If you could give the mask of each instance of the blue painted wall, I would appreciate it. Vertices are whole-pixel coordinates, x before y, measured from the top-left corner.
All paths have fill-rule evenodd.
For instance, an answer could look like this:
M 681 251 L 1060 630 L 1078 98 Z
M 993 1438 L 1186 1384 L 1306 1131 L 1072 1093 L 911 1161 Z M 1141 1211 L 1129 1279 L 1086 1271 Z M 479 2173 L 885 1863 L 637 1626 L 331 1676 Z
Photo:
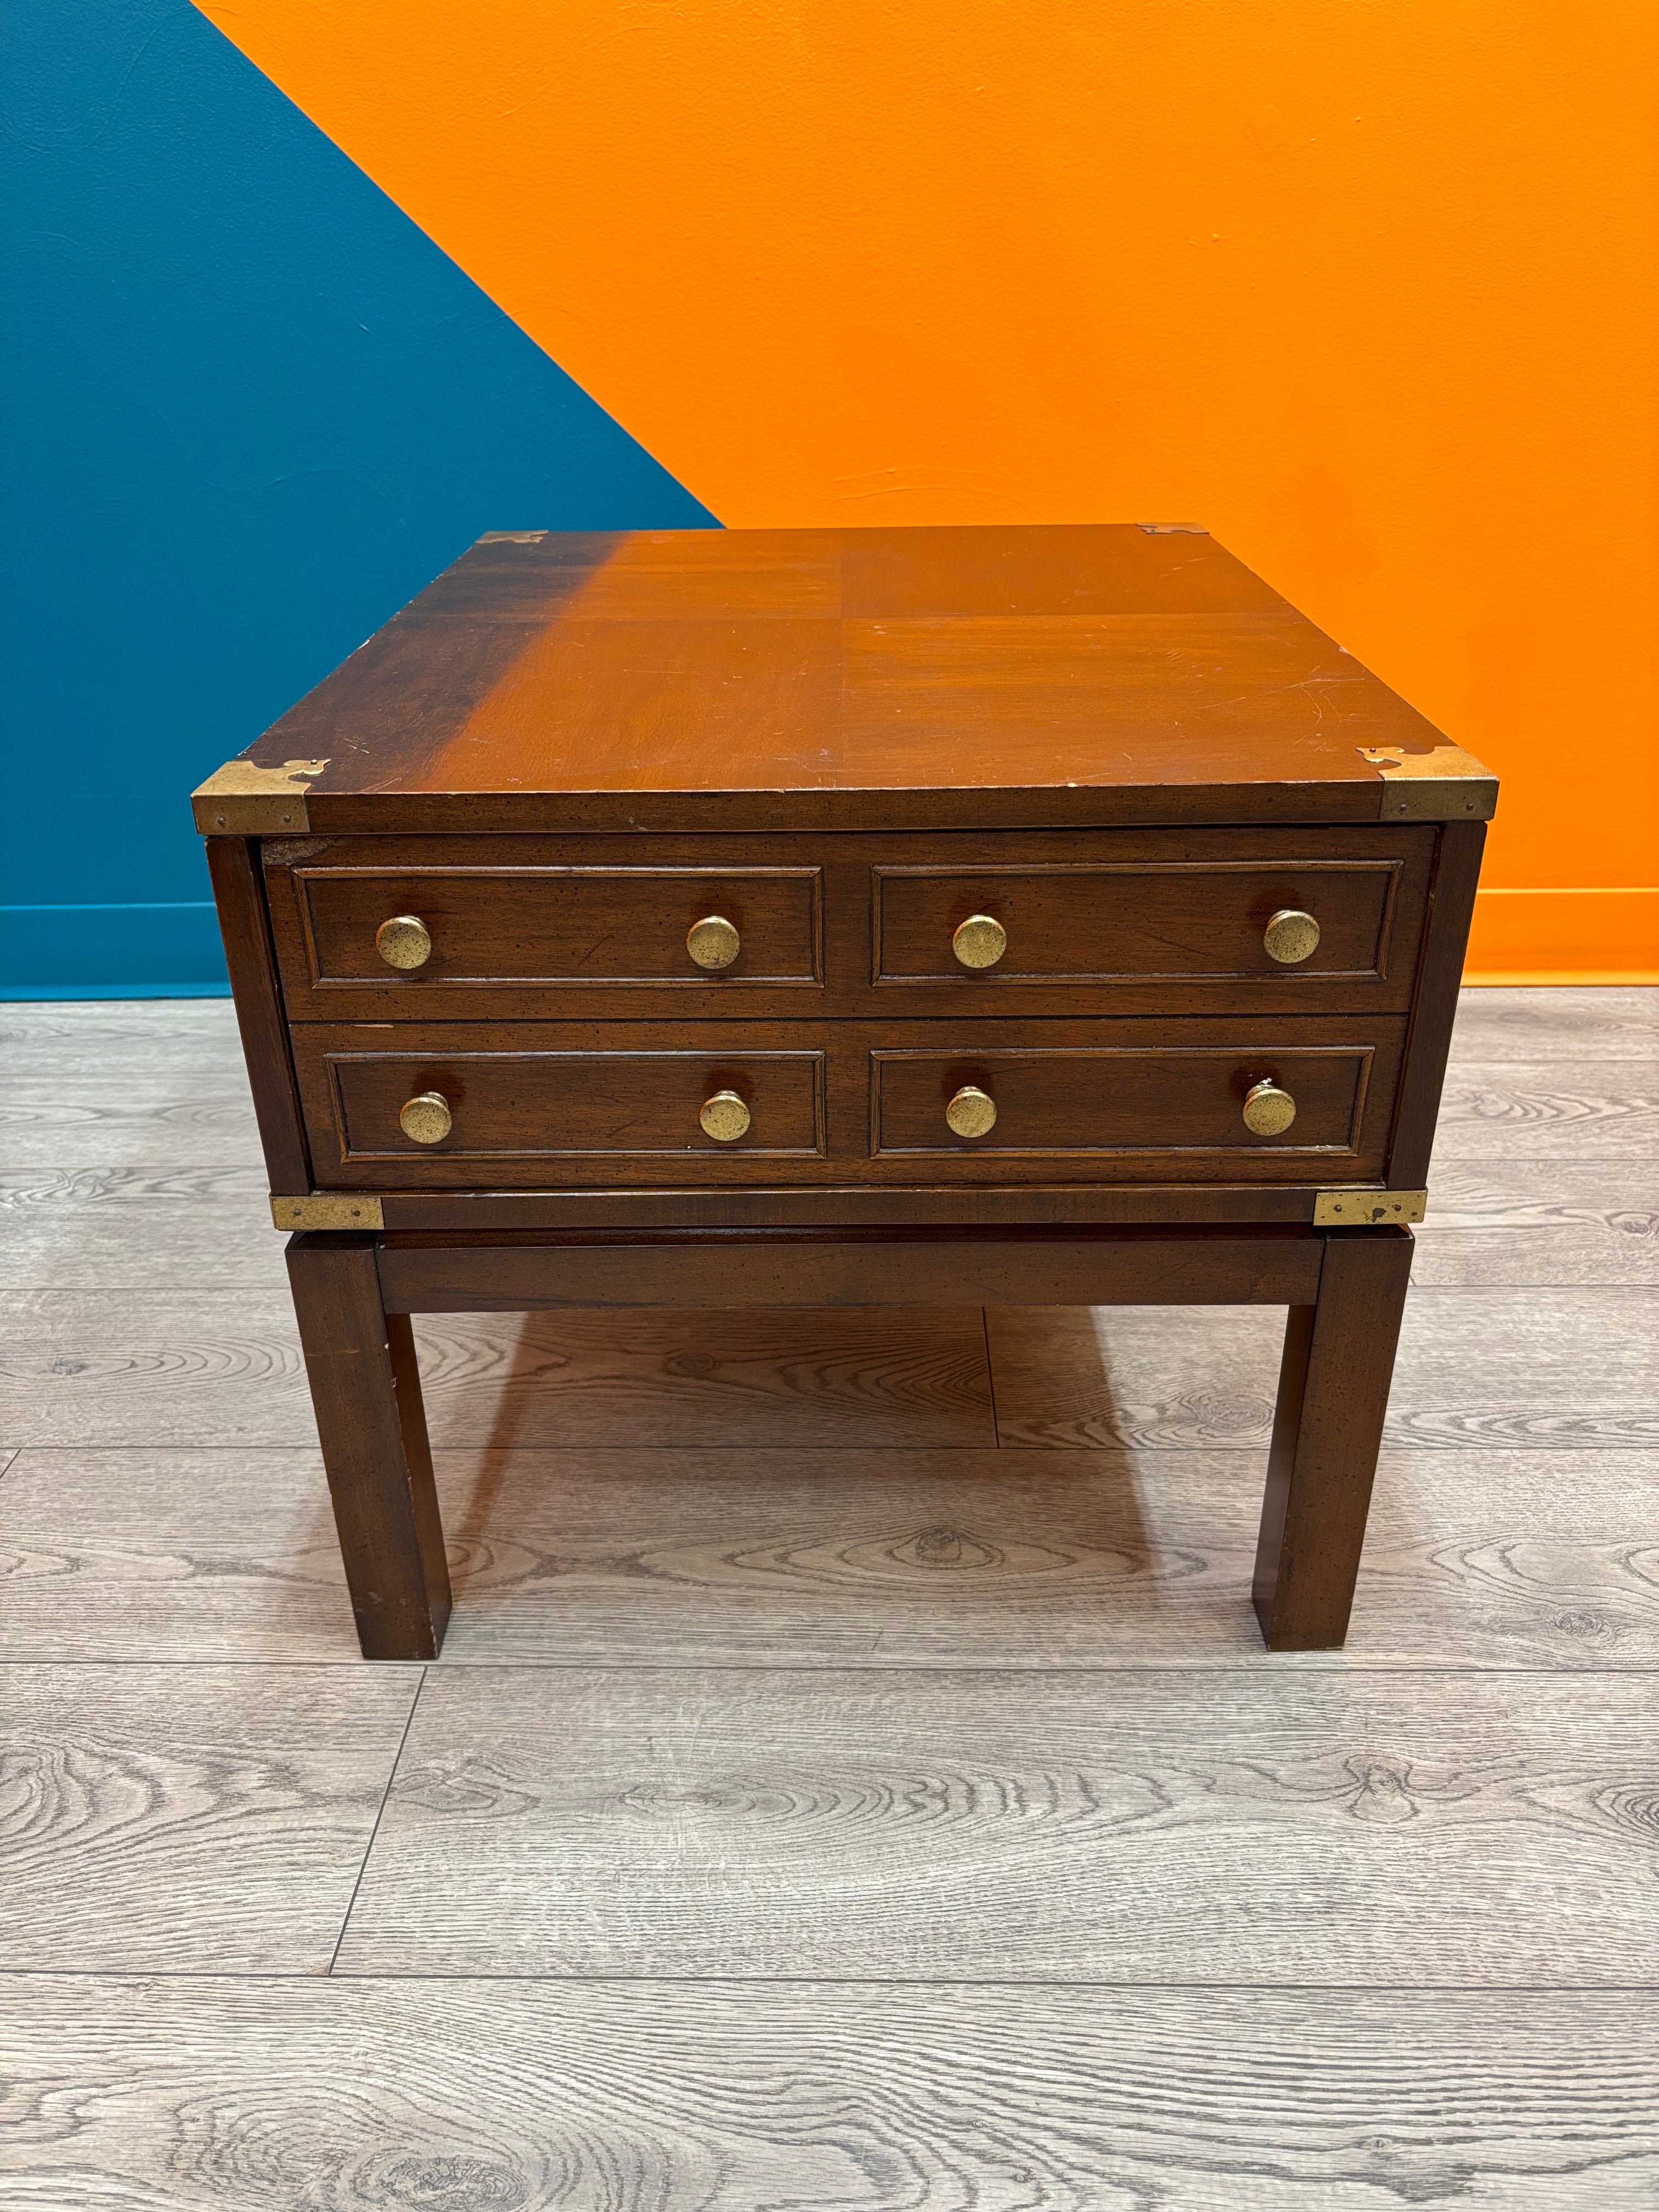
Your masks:
M 4 73 L 6 324 L 0 391 L 7 418 L 5 805 L 0 811 L 0 997 L 222 990 L 224 973 L 187 792 L 337 664 L 486 528 L 697 526 L 714 519 L 581 391 L 234 47 L 183 0 L 14 0 Z

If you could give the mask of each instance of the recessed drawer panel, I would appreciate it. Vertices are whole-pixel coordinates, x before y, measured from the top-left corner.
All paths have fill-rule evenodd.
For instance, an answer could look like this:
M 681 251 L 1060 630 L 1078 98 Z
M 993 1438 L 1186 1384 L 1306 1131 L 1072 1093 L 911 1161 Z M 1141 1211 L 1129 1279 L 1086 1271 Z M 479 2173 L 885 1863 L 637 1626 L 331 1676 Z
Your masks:
M 1174 1044 L 1144 1049 L 1114 1045 L 940 1050 L 921 1046 L 876 1050 L 872 1055 L 872 1151 L 879 1159 L 944 1154 L 981 1158 L 1159 1157 L 1179 1176 L 1183 1160 L 1230 1157 L 1242 1164 L 1274 1155 L 1358 1155 L 1376 1052 L 1370 1043 L 1325 1048 L 1266 1040 L 1217 1046 Z
M 713 986 L 814 986 L 820 981 L 820 869 L 812 866 L 751 868 L 598 865 L 388 867 L 297 866 L 289 872 L 304 988 L 376 988 L 419 1005 L 422 994 L 531 986 L 557 989 L 653 988 L 701 992 Z
M 875 981 L 884 985 L 969 981 L 993 989 L 1068 981 L 1097 986 L 1131 979 L 1194 983 L 1279 980 L 1290 995 L 1297 981 L 1381 982 L 1386 975 L 1403 861 L 1381 858 L 1355 860 L 1069 863 L 958 870 L 928 867 L 878 867 L 874 871 Z
M 441 1190 L 830 1183 L 1189 1182 L 1290 1183 L 1381 1176 L 1401 1061 L 1405 1023 L 1311 1018 L 1272 1023 L 1101 1021 L 299 1024 L 291 1035 L 318 1188 Z
M 684 1174 L 739 1154 L 747 1162 L 822 1158 L 824 1057 L 811 1050 L 784 1052 L 564 1049 L 550 1039 L 544 1048 L 525 1050 L 410 1049 L 393 1045 L 329 1051 L 313 1073 L 326 1088 L 313 1095 L 331 1125 L 340 1165 L 407 1165 L 423 1183 L 477 1180 L 469 1170 L 484 1162 L 493 1181 L 512 1181 L 547 1164 L 563 1163 L 622 1178 L 669 1158 Z

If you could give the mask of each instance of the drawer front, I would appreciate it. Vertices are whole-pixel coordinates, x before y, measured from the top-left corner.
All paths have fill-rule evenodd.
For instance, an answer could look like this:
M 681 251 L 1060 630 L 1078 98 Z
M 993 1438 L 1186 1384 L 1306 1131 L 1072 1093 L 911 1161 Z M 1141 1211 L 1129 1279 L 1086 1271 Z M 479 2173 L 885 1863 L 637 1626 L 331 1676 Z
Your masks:
M 371 1048 L 330 1054 L 326 1064 L 328 1113 L 342 1168 L 400 1169 L 429 1182 L 487 1164 L 490 1182 L 568 1166 L 586 1179 L 629 1180 L 672 1160 L 677 1175 L 695 1175 L 741 1147 L 744 1168 L 823 1158 L 824 1060 L 820 1052 L 584 1050 L 549 1041 L 538 1048 L 518 1051 Z M 736 1098 L 749 1118 L 739 1139 L 708 1134 L 702 1116 L 708 1113 L 716 1129 L 728 1127 L 709 1103 Z M 434 1136 L 430 1116 L 404 1118 L 412 1102 L 440 1101 L 450 1126 Z
M 318 1187 L 374 1189 L 513 1189 L 824 1183 L 934 1186 L 1030 1182 L 1302 1183 L 1381 1178 L 1403 1048 L 1404 1022 L 1315 1018 L 1272 1023 L 1087 1021 L 944 1023 L 300 1024 L 292 1037 Z M 1294 1103 L 1294 1120 L 1267 1133 L 1246 1125 L 1246 1101 L 1264 1083 Z M 995 1121 L 979 1135 L 958 1135 L 947 1115 L 964 1089 L 991 1101 Z M 707 1126 L 703 1111 L 723 1092 L 741 1103 L 733 1133 L 730 1098 Z
M 1372 828 L 899 834 L 701 837 L 349 837 L 271 842 L 264 854 L 272 928 L 289 1017 L 296 1021 L 860 1018 L 1404 1012 L 1410 1006 L 1438 832 L 1431 824 Z M 953 940 L 974 915 L 994 920 L 1006 940 L 993 966 L 964 966 Z M 687 944 L 696 922 L 718 915 L 737 933 L 729 965 L 703 968 Z M 396 966 L 381 951 L 382 925 L 407 915 L 424 927 L 410 967 Z M 1276 960 L 1267 942 L 1275 915 L 1311 915 L 1318 942 L 1274 941 L 1296 957 Z
M 302 994 L 378 994 L 395 1004 L 400 1018 L 449 994 L 492 1000 L 526 990 L 568 997 L 648 990 L 672 996 L 794 988 L 815 994 L 822 980 L 821 871 L 817 866 L 658 866 L 598 861 L 562 865 L 293 866 L 275 885 L 272 903 L 286 983 Z M 398 917 L 414 918 L 426 933 L 406 950 L 384 927 Z M 730 924 L 730 938 L 715 929 L 693 939 L 699 923 Z
M 1330 1048 L 1265 1043 L 1230 1046 L 1178 1045 L 1143 1049 L 1124 1046 L 1025 1048 L 948 1051 L 911 1046 L 872 1054 L 872 1150 L 878 1158 L 956 1157 L 1111 1160 L 1115 1156 L 1160 1157 L 1179 1176 L 1183 1160 L 1231 1160 L 1245 1177 L 1263 1159 L 1357 1158 L 1376 1052 L 1369 1043 Z M 1246 1104 L 1264 1085 L 1291 1105 L 1290 1126 L 1259 1133 L 1246 1122 Z M 954 1099 L 968 1102 L 964 1119 L 996 1117 L 988 1129 L 958 1135 L 948 1118 Z
M 1273 981 L 1289 996 L 1311 981 L 1382 985 L 1389 976 L 1392 933 L 1405 863 L 1398 858 L 1351 860 L 1068 863 L 964 869 L 877 866 L 872 892 L 875 982 L 893 986 L 971 981 L 988 998 L 1041 985 L 1101 986 L 1133 981 L 1212 984 Z M 994 921 L 1006 942 L 992 965 L 975 969 L 958 957 L 955 943 L 970 916 Z M 1310 916 L 1318 940 L 1304 951 L 1311 931 L 1274 918 Z M 1295 957 L 1276 959 L 1271 944 Z

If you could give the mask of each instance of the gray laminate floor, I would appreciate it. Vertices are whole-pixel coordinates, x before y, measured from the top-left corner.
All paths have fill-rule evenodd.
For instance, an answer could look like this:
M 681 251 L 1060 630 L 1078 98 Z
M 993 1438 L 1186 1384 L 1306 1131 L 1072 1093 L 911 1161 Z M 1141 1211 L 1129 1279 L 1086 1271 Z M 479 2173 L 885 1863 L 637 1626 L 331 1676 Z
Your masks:
M 1245 1601 L 1281 1324 L 1257 1310 L 442 1318 L 418 1327 L 459 1598 L 443 1661 L 422 1670 L 357 1661 L 229 1006 L 215 1000 L 0 1008 L 0 2204 L 55 2212 L 704 2212 L 937 2207 L 950 2212 L 1395 2212 L 1416 2204 L 1601 2212 L 1659 2203 L 1659 991 L 1486 991 L 1465 997 L 1351 1643 L 1343 1654 L 1267 1658 Z

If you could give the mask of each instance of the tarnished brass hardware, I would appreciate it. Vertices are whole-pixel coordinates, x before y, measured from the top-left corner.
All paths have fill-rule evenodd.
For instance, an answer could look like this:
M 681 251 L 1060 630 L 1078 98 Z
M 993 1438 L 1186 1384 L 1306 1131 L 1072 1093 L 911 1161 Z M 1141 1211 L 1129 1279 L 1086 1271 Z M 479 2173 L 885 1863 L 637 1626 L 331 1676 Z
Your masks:
M 979 1086 L 965 1085 L 957 1090 L 946 1105 L 945 1116 L 950 1129 L 959 1137 L 970 1139 L 981 1138 L 991 1131 L 997 1121 L 997 1109 L 994 1099 Z
M 1246 1096 L 1243 1110 L 1243 1121 L 1254 1135 L 1273 1136 L 1285 1133 L 1295 1121 L 1297 1109 L 1294 1098 L 1269 1079 L 1255 1083 Z
M 1378 819 L 1428 821 L 1491 818 L 1496 809 L 1498 780 L 1474 757 L 1455 744 L 1442 742 L 1427 750 L 1414 752 L 1395 747 L 1358 747 L 1359 754 L 1376 770 L 1384 785 Z
M 687 951 L 694 962 L 707 970 L 721 970 L 736 962 L 741 947 L 740 934 L 733 924 L 719 915 L 703 917 L 693 924 L 686 938 Z
M 430 957 L 433 946 L 430 933 L 419 917 L 406 915 L 392 917 L 381 924 L 375 933 L 375 947 L 383 962 L 398 969 L 407 971 L 420 969 Z
M 271 1194 L 270 1204 L 274 1227 L 284 1231 L 380 1230 L 384 1227 L 382 1203 L 379 1196 L 335 1194 L 281 1196 Z
M 698 1122 L 707 1135 L 719 1143 L 728 1144 L 738 1140 L 746 1134 L 751 1125 L 750 1108 L 737 1092 L 724 1089 L 714 1093 L 702 1103 Z
M 1316 1194 L 1313 1225 L 1328 1227 L 1395 1225 L 1408 1225 L 1423 1221 L 1426 1212 L 1426 1190 L 1392 1191 L 1350 1188 L 1322 1190 Z
M 399 1123 L 405 1135 L 416 1143 L 427 1146 L 439 1143 L 451 1133 L 453 1117 L 447 1098 L 436 1091 L 421 1093 L 404 1103 L 399 1112 Z
M 1006 933 L 1000 922 L 988 915 L 975 914 L 964 920 L 952 933 L 952 951 L 960 965 L 971 970 L 985 970 L 994 966 L 1004 957 L 1008 943 Z
M 1302 910 L 1285 908 L 1273 913 L 1266 925 L 1263 942 L 1269 957 L 1280 964 L 1297 964 L 1310 958 L 1319 945 L 1321 934 L 1319 923 L 1312 915 Z
M 306 802 L 308 781 L 321 775 L 330 763 L 325 758 L 289 760 L 279 765 L 264 766 L 240 757 L 224 764 L 192 793 L 192 811 L 198 830 L 206 835 L 270 836 L 305 832 L 310 828 Z

